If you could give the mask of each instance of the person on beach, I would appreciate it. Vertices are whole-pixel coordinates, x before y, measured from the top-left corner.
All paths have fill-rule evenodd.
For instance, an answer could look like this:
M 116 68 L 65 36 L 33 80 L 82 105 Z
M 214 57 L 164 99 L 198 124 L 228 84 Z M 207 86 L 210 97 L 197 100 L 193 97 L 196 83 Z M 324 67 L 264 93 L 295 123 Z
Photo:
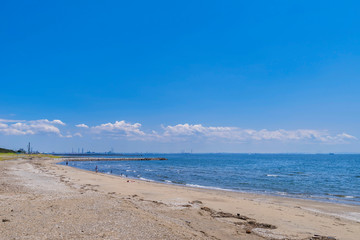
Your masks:
M 68 165 L 68 161 L 66 161 L 66 165 Z
M 95 170 L 96 174 L 98 171 L 98 166 L 96 165 Z

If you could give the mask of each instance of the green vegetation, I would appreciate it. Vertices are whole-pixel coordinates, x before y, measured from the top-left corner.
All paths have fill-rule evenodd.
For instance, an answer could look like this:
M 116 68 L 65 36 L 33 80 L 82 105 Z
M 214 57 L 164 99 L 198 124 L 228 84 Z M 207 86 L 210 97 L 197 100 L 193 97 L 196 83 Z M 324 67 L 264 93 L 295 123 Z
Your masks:
M 0 153 L 15 153 L 15 151 L 3 148 L 0 148 Z
M 45 154 L 25 154 L 7 153 L 0 153 L 0 161 L 6 160 L 19 159 L 29 159 L 38 158 L 36 159 L 43 158 L 60 158 L 57 156 Z
M 45 154 L 26 154 L 25 150 L 21 149 L 20 149 L 17 151 L 15 151 L 3 148 L 0 148 L 0 161 L 6 160 L 17 159 L 24 159 L 43 158 L 60 158 L 57 156 Z
M 13 159 L 17 157 L 18 155 L 15 153 L 0 153 L 0 161 L 4 160 Z

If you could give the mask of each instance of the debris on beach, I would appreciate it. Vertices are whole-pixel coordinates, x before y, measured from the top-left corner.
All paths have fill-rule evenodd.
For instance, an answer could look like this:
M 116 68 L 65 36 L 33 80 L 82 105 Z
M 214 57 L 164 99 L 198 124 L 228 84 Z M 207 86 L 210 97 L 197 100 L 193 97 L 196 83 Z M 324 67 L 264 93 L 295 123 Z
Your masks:
M 237 219 L 244 220 L 244 222 L 237 222 L 234 224 L 239 225 L 243 225 L 247 226 L 249 230 L 252 228 L 274 229 L 278 228 L 277 227 L 273 225 L 265 223 L 260 223 L 246 216 L 240 215 L 239 213 L 235 215 L 230 213 L 226 213 L 221 211 L 220 212 L 214 211 L 214 210 L 207 207 L 203 207 L 200 209 L 210 213 L 210 217 L 211 216 L 214 218 L 233 218 Z
M 315 234 L 314 236 L 309 239 L 312 240 L 336 240 L 336 238 L 329 236 L 323 236 Z

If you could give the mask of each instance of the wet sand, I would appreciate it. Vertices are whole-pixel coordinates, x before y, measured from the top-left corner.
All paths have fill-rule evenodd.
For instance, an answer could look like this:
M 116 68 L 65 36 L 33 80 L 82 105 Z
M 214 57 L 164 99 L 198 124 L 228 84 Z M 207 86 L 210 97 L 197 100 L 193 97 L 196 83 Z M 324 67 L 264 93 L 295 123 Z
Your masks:
M 360 239 L 360 206 L 355 206 L 327 203 L 305 200 L 193 188 L 136 180 L 81 170 L 67 166 L 55 165 L 56 159 L 26 159 L 4 161 L 0 162 L 0 239 L 164 239 L 335 239 Z

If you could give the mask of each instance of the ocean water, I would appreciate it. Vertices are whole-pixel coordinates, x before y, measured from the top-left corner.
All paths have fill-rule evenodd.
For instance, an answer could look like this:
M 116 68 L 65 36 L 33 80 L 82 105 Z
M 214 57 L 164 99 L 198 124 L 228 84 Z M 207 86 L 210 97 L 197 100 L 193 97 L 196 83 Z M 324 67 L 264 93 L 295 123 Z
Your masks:
M 82 169 L 94 171 L 97 165 L 100 172 L 124 176 L 131 178 L 155 181 L 170 184 L 186 185 L 194 187 L 266 194 L 344 203 L 360 205 L 360 155 L 354 154 L 338 154 L 334 155 L 324 154 L 148 154 L 143 157 L 166 157 L 168 161 L 97 161 L 69 162 L 69 165 Z

